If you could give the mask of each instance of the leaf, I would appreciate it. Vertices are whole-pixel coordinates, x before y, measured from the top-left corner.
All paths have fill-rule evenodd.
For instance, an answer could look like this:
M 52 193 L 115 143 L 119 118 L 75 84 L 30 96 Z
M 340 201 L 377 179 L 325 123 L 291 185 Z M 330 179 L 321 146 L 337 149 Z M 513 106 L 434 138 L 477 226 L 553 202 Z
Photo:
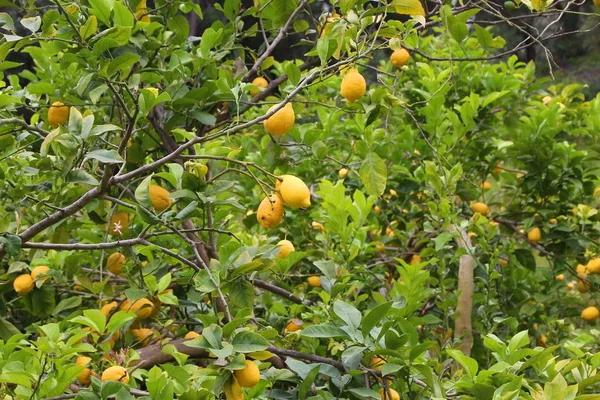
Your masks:
M 112 10 L 114 6 L 115 0 L 88 0 L 99 20 L 103 22 L 105 25 L 110 26 L 110 15 Z
M 3 244 L 3 251 L 9 256 L 16 258 L 20 258 L 22 245 L 22 241 L 20 237 L 16 235 L 5 233 L 0 234 L 0 244 Z
M 39 29 L 41 25 L 41 17 L 39 16 L 34 16 L 36 17 L 22 18 L 19 22 L 26 28 L 33 33 L 37 32 Z
M 108 77 L 110 77 L 121 71 L 125 69 L 130 69 L 134 64 L 138 62 L 140 56 L 134 53 L 126 53 L 122 55 L 117 57 L 111 61 L 108 65 L 106 73 Z
M 312 386 L 315 381 L 316 377 L 319 373 L 320 365 L 316 365 L 318 366 L 312 368 L 306 377 L 298 387 L 298 400 L 305 400 L 308 394 L 311 390 Z
M 358 346 L 353 346 L 346 349 L 342 354 L 341 359 L 345 369 L 350 370 L 359 369 L 363 353 L 366 347 Z
M 339 317 L 354 331 L 356 331 L 360 325 L 361 319 L 361 315 L 360 311 L 353 306 L 345 302 L 337 299 L 334 303 L 334 310 L 335 314 Z
M 387 167 L 381 158 L 375 152 L 369 152 L 360 167 L 359 174 L 364 185 L 368 193 L 372 195 L 379 196 L 385 191 L 387 179 Z
M 82 38 L 84 40 L 93 35 L 97 32 L 98 26 L 98 24 L 97 19 L 95 15 L 91 15 L 86 22 L 80 29 L 80 34 Z
M 323 324 L 319 325 L 313 325 L 309 326 L 301 331 L 301 335 L 306 337 L 319 338 L 340 338 L 338 337 L 348 338 L 348 334 L 343 330 L 333 325 L 329 324 Z
M 70 297 L 62 300 L 54 309 L 52 313 L 52 315 L 56 316 L 63 311 L 78 307 L 81 305 L 82 299 L 80 296 L 73 296 L 75 297 Z
M 478 369 L 478 365 L 477 361 L 472 358 L 465 355 L 462 351 L 453 349 L 448 349 L 447 352 L 449 355 L 462 365 L 470 377 L 474 378 L 477 374 Z
M 258 334 L 253 332 L 244 330 L 239 332 L 234 336 L 232 341 L 233 349 L 238 352 L 245 353 L 249 353 L 261 351 L 265 350 L 269 347 L 269 342 L 265 338 Z
M 135 198 L 139 205 L 148 209 L 152 209 L 152 203 L 150 199 L 149 192 L 149 187 L 151 183 L 152 177 L 154 175 L 150 175 L 144 179 L 137 187 L 135 191 Z
M 118 311 L 112 315 L 108 323 L 107 328 L 107 333 L 112 334 L 123 327 L 130 321 L 134 320 L 137 317 L 134 311 Z
M 386 317 L 390 310 L 394 302 L 391 301 L 386 303 L 378 305 L 369 311 L 365 316 L 362 321 L 361 326 L 361 331 L 366 339 L 372 330 L 382 319 Z
M 532 253 L 532 252 L 526 249 L 517 249 L 513 252 L 518 262 L 526 268 L 532 271 L 536 271 L 536 263 L 535 258 Z
M 16 335 L 20 334 L 20 331 L 11 323 L 3 318 L 0 317 L 0 339 L 7 341 L 12 337 Z
M 412 15 L 425 16 L 425 11 L 420 1 L 421 0 L 393 0 L 390 4 L 390 6 L 395 8 L 396 13 L 406 15 Z
M 247 308 L 252 309 L 254 306 L 254 288 L 252 284 L 245 279 L 241 278 L 232 282 L 230 288 L 229 300 L 229 304 L 233 311 L 236 312 L 242 309 Z
M 94 159 L 102 163 L 113 164 L 123 163 L 124 161 L 116 150 L 109 150 L 102 149 L 98 150 L 95 150 L 86 154 L 84 161 L 90 159 Z
M 527 346 L 530 342 L 528 330 L 523 330 L 512 337 L 508 344 L 509 353 L 513 353 L 516 350 L 522 347 Z
M 175 216 L 175 219 L 179 220 L 183 220 L 187 218 L 198 208 L 199 202 L 197 201 L 193 201 L 189 204 L 183 209 Z
M 377 392 L 371 389 L 364 387 L 360 388 L 349 388 L 348 390 L 357 396 L 364 399 L 380 399 L 381 395 Z

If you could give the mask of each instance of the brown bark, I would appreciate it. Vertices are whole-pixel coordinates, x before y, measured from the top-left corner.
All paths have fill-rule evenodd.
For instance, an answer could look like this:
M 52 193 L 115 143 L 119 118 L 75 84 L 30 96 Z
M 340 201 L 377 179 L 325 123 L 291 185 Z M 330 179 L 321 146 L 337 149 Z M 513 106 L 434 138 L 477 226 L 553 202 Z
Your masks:
M 455 325 L 454 332 L 456 337 L 462 339 L 458 347 L 465 355 L 470 355 L 471 351 L 473 338 L 472 329 L 472 319 L 473 297 L 474 285 L 473 280 L 475 261 L 474 257 L 469 253 L 461 256 L 459 261 L 458 288 L 459 295 L 457 301 Z M 463 248 L 470 253 L 472 245 L 468 235 L 462 228 L 456 228 L 460 236 L 455 239 L 459 248 Z

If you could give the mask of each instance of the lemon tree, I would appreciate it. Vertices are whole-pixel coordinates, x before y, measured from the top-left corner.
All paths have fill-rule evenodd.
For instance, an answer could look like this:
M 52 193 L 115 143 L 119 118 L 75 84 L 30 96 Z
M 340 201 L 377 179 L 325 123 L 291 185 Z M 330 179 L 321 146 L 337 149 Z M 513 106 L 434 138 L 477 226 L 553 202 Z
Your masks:
M 52 0 L 1 3 L 7 8 L 0 15 L 0 309 L 0 397 L 7 399 L 180 399 L 594 399 L 600 391 L 597 320 L 600 265 L 600 161 L 597 135 L 600 130 L 600 96 L 581 83 L 561 81 L 552 51 L 570 37 L 593 46 L 600 15 L 596 3 L 521 1 L 501 3 L 480 2 L 263 0 L 241 1 Z M 532 50 L 538 53 L 538 63 L 522 61 Z

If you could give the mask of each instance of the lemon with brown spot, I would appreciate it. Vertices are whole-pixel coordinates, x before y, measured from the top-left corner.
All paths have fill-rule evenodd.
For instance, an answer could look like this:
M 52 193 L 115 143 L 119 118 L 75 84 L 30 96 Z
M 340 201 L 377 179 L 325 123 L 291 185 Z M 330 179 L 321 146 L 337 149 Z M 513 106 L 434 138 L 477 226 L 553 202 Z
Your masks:
M 263 199 L 258 208 L 256 214 L 258 223 L 264 228 L 270 228 L 278 225 L 282 221 L 284 214 L 283 201 L 281 197 L 277 192 Z

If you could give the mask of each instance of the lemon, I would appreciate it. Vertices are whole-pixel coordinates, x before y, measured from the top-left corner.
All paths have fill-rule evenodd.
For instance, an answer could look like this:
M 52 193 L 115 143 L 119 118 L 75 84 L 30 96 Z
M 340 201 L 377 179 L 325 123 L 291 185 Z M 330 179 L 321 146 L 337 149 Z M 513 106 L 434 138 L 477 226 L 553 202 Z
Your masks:
M 244 398 L 243 392 L 240 385 L 234 375 L 231 380 L 231 384 L 227 384 L 227 382 L 224 386 L 224 391 L 226 398 L 226 400 L 243 400 Z
M 307 278 L 307 282 L 309 286 L 314 287 L 321 287 L 322 285 L 321 280 L 319 276 L 311 276 Z
M 491 183 L 487 181 L 486 181 L 480 185 L 481 188 L 485 190 L 487 190 L 491 189 Z
M 409 263 L 412 265 L 417 264 L 422 262 L 422 260 L 421 256 L 417 254 L 413 254 L 411 258 Z
M 338 175 L 340 179 L 344 179 L 347 175 L 349 171 L 348 170 L 347 168 L 342 168 L 338 171 Z
M 108 231 L 110 235 L 115 236 L 121 236 L 128 231 L 129 219 L 129 215 L 126 211 L 121 211 L 114 214 L 111 218 L 109 225 L 109 229 Z
M 276 113 L 272 115 L 263 122 L 265 128 L 267 132 L 273 135 L 282 135 L 286 133 L 291 130 L 294 124 L 295 120 L 295 115 L 293 107 L 291 103 L 287 103 L 283 108 L 279 109 Z M 273 105 L 275 106 L 270 107 L 268 111 L 269 112 L 274 109 L 278 105 Z
M 14 290 L 20 295 L 24 296 L 28 294 L 32 291 L 34 287 L 34 283 L 32 278 L 30 274 L 22 274 L 15 279 L 13 283 Z
M 377 356 L 373 356 L 371 359 L 370 366 L 371 369 L 380 370 L 382 369 L 383 365 L 387 364 L 385 363 L 387 362 L 383 359 Z
M 150 340 L 154 335 L 153 331 L 151 329 L 147 328 L 142 328 L 138 329 L 131 329 L 131 332 L 136 341 L 140 342 L 143 346 L 146 346 Z
M 374 212 L 377 214 L 380 214 L 381 213 L 381 209 L 380 206 L 376 205 L 374 208 Z
M 558 275 L 554 278 L 558 281 L 563 281 L 565 279 L 565 275 L 564 274 L 560 274 Z
M 588 292 L 591 286 L 591 285 L 588 281 L 587 283 L 582 280 L 578 279 L 577 286 L 577 288 L 580 293 L 584 293 Z
M 140 0 L 140 1 L 136 7 L 135 14 L 137 20 L 141 22 L 147 23 L 151 22 L 150 21 L 149 15 L 147 15 L 148 10 L 147 7 L 147 1 L 145 0 Z
M 550 218 L 548 222 L 553 225 L 557 224 L 558 222 L 559 221 L 555 218 Z
M 502 165 L 501 161 L 497 161 L 496 164 L 495 168 L 492 171 L 492 173 L 497 174 L 501 173 L 502 169 Z
M 88 368 L 84 368 L 77 377 L 78 382 L 81 384 L 86 386 L 90 385 L 91 381 L 91 377 L 92 371 Z M 91 362 L 91 358 L 89 357 L 84 356 L 80 356 L 76 359 L 75 364 L 77 366 L 86 366 Z
M 400 68 L 408 64 L 410 58 L 410 54 L 406 49 L 402 48 L 402 49 L 395 50 L 390 57 L 391 62 L 394 67 Z
M 323 224 L 319 222 L 315 221 L 312 221 L 311 225 L 313 229 L 318 230 L 324 233 L 326 233 L 326 230 Z
M 57 128 L 57 127 L 66 123 L 68 119 L 69 112 L 69 108 L 60 101 L 55 101 L 51 106 L 48 111 L 48 121 L 53 128 Z
M 600 311 L 597 307 L 593 306 L 592 306 L 585 308 L 582 312 L 581 316 L 584 321 L 589 322 L 594 322 L 600 318 Z
M 277 181 L 276 187 L 280 194 L 285 204 L 293 208 L 306 208 L 311 205 L 310 198 L 310 191 L 306 184 L 300 179 L 291 175 L 284 175 L 280 177 L 283 181 Z
M 578 264 L 576 268 L 577 276 L 580 278 L 585 279 L 587 276 L 587 268 L 585 265 L 579 264 Z
M 269 85 L 266 79 L 262 77 L 257 77 L 252 81 L 252 85 L 257 87 L 259 89 L 251 89 L 250 92 L 251 95 L 254 96 L 258 95 L 261 91 L 260 88 L 265 88 Z
M 282 197 L 278 194 L 273 194 L 269 197 L 265 197 L 260 204 L 257 211 L 257 219 L 259 224 L 264 228 L 269 228 L 273 227 L 277 225 L 282 221 L 284 213 Z
M 31 278 L 35 281 L 37 277 L 41 275 L 42 277 L 40 280 L 46 280 L 50 278 L 50 276 L 43 276 L 44 275 L 50 271 L 50 267 L 46 266 L 41 265 L 43 266 L 38 266 L 34 268 L 31 272 Z
M 149 185 L 149 196 L 153 206 L 154 210 L 158 212 L 161 212 L 168 208 L 172 203 L 172 199 L 169 199 L 170 192 L 160 186 L 156 185 Z
M 143 320 L 147 319 L 151 317 L 154 310 L 155 306 L 148 298 L 142 298 L 137 300 L 132 304 L 130 300 L 126 300 L 121 304 L 120 309 L 124 311 L 133 311 L 137 316 L 137 320 Z
M 472 212 L 474 213 L 478 213 L 485 216 L 486 215 L 490 212 L 489 207 L 484 203 L 480 202 L 476 202 L 471 205 Z
M 287 325 L 285 329 L 286 332 L 295 332 L 301 330 L 302 322 L 302 321 L 296 319 L 292 319 Z
M 569 290 L 573 290 L 575 287 L 574 283 L 573 282 L 569 282 L 567 285 L 567 287 Z
M 597 257 L 592 259 L 587 263 L 586 269 L 586 273 L 592 274 L 596 274 L 600 273 L 600 258 Z
M 381 388 L 379 391 L 380 397 L 381 395 L 381 400 L 400 400 L 400 396 L 396 390 L 389 388 L 389 395 L 388 394 L 384 388 Z M 391 396 L 390 398 L 389 396 L 390 394 Z
M 541 232 L 539 228 L 537 227 L 535 227 L 528 231 L 527 236 L 528 240 L 536 244 L 541 240 Z
M 123 271 L 122 269 L 126 262 L 126 257 L 121 253 L 117 252 L 112 254 L 108 257 L 106 266 L 108 270 L 112 273 L 116 275 L 120 275 Z
M 284 259 L 288 257 L 288 256 L 291 252 L 295 251 L 295 249 L 292 243 L 288 240 L 282 240 L 277 243 L 277 244 L 279 248 L 278 258 Z
M 199 333 L 192 331 L 189 332 L 185 334 L 184 339 L 192 339 L 202 336 Z
M 145 89 L 149 90 L 152 94 L 153 94 L 155 98 L 159 96 L 159 92 L 157 88 L 149 87 Z
M 246 367 L 242 369 L 234 371 L 234 375 L 238 382 L 241 387 L 245 387 L 250 388 L 254 387 L 260 380 L 260 372 L 258 367 L 255 362 L 250 360 L 246 360 Z
M 112 311 L 118 307 L 118 303 L 116 301 L 112 301 L 112 302 L 106 304 L 101 307 L 100 311 L 108 318 Z
M 552 97 L 550 96 L 547 96 L 543 97 L 542 101 L 544 105 L 548 105 L 552 100 Z
M 598 7 L 600 7 L 600 0 L 593 0 L 594 4 Z
M 342 80 L 340 92 L 343 97 L 349 102 L 347 103 L 352 103 L 357 100 L 361 98 L 366 92 L 366 82 L 363 76 L 355 69 L 350 69 L 345 75 Z
M 102 382 L 113 381 L 119 381 L 125 383 L 129 383 L 129 375 L 127 371 L 124 367 L 118 366 L 113 366 L 108 368 L 102 373 L 101 380 Z

